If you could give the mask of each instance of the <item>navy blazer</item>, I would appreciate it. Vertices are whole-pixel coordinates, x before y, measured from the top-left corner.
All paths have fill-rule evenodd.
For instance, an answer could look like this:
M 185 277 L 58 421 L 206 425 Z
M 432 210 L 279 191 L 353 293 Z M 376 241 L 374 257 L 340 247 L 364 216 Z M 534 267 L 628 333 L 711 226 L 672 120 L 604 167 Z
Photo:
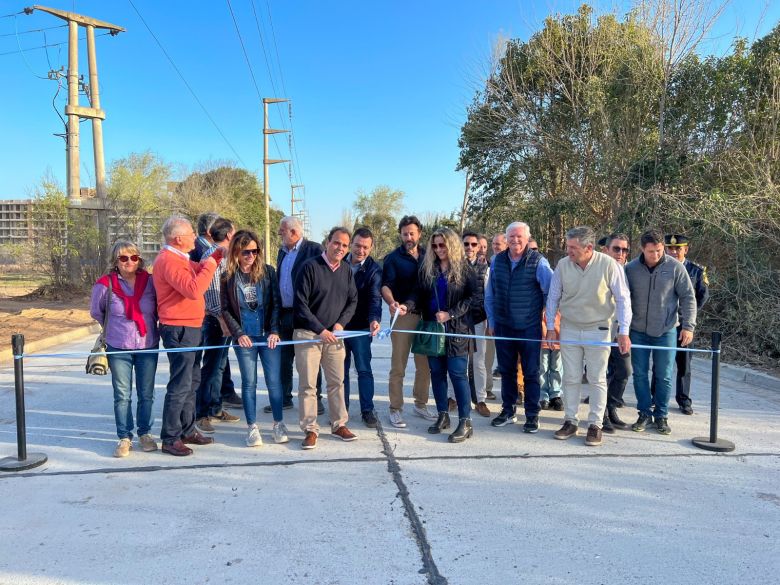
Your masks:
M 304 263 L 308 260 L 314 257 L 320 256 L 324 251 L 323 247 L 318 243 L 303 239 L 301 243 L 294 263 L 292 268 L 291 277 L 294 288 L 297 280 L 300 275 L 301 269 Z M 281 267 L 282 261 L 287 253 L 282 245 L 278 252 L 276 265 L 280 283 L 281 285 Z

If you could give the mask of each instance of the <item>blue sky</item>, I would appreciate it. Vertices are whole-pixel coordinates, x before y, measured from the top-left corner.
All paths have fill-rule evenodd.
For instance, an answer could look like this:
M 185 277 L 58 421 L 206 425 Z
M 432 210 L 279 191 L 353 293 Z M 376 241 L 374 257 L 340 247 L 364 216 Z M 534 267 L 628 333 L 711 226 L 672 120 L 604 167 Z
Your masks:
M 263 97 L 281 94 L 292 99 L 297 162 L 295 182 L 304 182 L 314 236 L 338 222 L 344 209 L 350 208 L 356 191 L 384 184 L 405 191 L 407 212 L 449 212 L 460 205 L 465 178 L 454 170 L 458 159 L 457 140 L 467 107 L 483 78 L 491 47 L 499 36 L 527 38 L 549 13 L 574 11 L 580 2 L 438 0 L 409 2 L 254 0 L 273 76 L 269 75 L 250 0 L 230 0 Z M 104 129 L 106 162 L 149 149 L 180 169 L 236 157 L 192 97 L 127 0 L 48 0 L 46 5 L 85 14 L 125 27 L 127 33 L 97 38 L 102 107 L 108 113 Z M 247 167 L 262 174 L 262 110 L 225 1 L 132 0 Z M 35 78 L 68 63 L 66 45 L 40 50 L 17 51 L 43 45 L 43 32 L 15 36 L 15 27 L 23 31 L 62 24 L 57 18 L 40 12 L 0 20 L 0 68 L 4 82 L 0 151 L 0 199 L 25 198 L 48 168 L 64 182 L 64 141 L 52 135 L 62 127 L 51 105 L 57 83 Z M 780 0 L 732 2 L 713 31 L 707 49 L 722 53 L 736 34 L 752 38 L 766 34 L 780 19 Z M 289 212 L 290 183 L 285 165 L 271 169 L 270 185 L 275 205 Z M 90 125 L 82 124 L 82 185 L 87 186 L 92 178 Z M 271 112 L 271 124 L 290 127 L 285 106 Z M 0 16 L 22 10 L 24 3 L 0 0 Z M 48 44 L 66 41 L 66 28 L 45 31 Z M 272 158 L 289 158 L 286 139 L 279 139 L 280 154 L 271 143 Z M 80 70 L 86 74 L 86 43 L 81 43 Z M 594 2 L 599 10 L 628 4 Z M 60 112 L 64 107 L 64 89 L 57 102 Z M 273 34 L 268 19 L 269 6 L 273 24 Z

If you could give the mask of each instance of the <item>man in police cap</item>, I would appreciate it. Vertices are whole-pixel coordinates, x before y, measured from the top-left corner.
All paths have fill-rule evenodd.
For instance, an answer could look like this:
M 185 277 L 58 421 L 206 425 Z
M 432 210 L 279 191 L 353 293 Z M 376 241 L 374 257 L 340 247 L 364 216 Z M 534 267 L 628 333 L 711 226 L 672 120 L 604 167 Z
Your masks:
M 709 297 L 708 282 L 706 268 L 686 258 L 689 248 L 689 238 L 681 234 L 670 234 L 665 236 L 665 244 L 667 253 L 683 264 L 690 277 L 694 289 L 698 314 Z M 691 366 L 691 352 L 678 352 L 676 356 L 677 371 L 676 378 L 676 400 L 682 413 L 688 415 L 693 415 L 692 402 L 690 396 Z

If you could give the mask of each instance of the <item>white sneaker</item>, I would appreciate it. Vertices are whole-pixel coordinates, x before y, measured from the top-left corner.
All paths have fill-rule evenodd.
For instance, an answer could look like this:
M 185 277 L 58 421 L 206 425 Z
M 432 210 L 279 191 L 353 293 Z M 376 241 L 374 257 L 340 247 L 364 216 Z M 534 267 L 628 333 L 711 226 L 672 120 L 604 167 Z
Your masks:
M 273 426 L 273 435 L 275 443 L 280 444 L 289 442 L 286 425 L 282 422 L 275 422 Z
M 407 425 L 403 419 L 402 414 L 400 410 L 390 410 L 389 416 L 389 420 L 391 425 L 397 428 L 405 428 Z
M 426 407 L 422 407 L 415 405 L 413 408 L 413 412 L 417 415 L 427 420 L 431 421 L 435 421 L 438 419 L 438 415 L 434 412 L 430 411 L 426 405 Z
M 263 441 L 257 424 L 252 424 L 249 428 L 246 443 L 248 447 L 263 446 Z

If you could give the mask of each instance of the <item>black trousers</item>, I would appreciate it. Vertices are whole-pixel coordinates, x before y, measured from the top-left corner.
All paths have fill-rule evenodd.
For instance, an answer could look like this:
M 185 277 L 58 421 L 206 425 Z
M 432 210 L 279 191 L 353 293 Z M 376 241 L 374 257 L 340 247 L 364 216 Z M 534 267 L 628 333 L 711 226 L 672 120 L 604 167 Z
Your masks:
M 623 405 L 623 397 L 628 380 L 632 373 L 631 358 L 629 353 L 622 355 L 617 347 L 612 347 L 610 353 L 607 369 L 607 408 L 616 408 Z
M 200 371 L 201 351 L 188 351 L 166 353 L 169 363 L 170 376 L 164 401 L 160 436 L 162 441 L 169 444 L 195 432 L 195 419 L 196 391 L 200 382 Z M 161 325 L 160 330 L 164 348 L 198 348 L 201 340 L 201 327 L 192 327 Z

